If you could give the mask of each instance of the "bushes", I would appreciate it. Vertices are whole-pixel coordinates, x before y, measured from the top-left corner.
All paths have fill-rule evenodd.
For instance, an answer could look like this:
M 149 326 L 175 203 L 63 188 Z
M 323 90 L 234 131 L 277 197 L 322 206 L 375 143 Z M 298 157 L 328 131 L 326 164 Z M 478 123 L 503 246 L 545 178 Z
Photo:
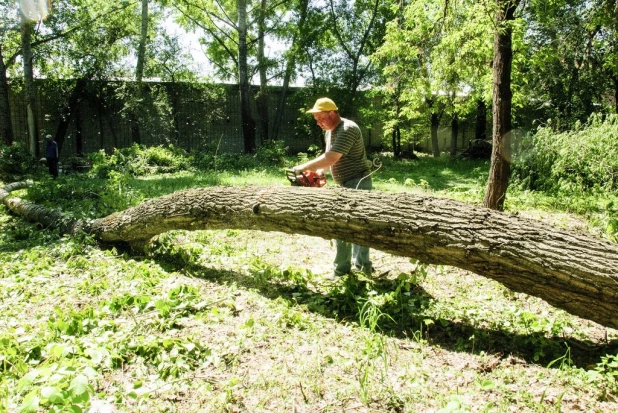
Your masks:
M 42 169 L 33 159 L 28 150 L 23 144 L 16 142 L 9 146 L 0 143 L 0 180 L 8 182 L 17 179 L 22 179 L 24 176 L 31 175 Z
M 256 149 L 255 153 L 251 155 L 240 154 L 236 153 L 219 153 L 215 145 L 207 147 L 203 150 L 191 153 L 191 165 L 200 170 L 213 170 L 217 171 L 226 170 L 234 171 L 277 166 L 283 166 L 286 161 L 286 151 L 287 149 L 282 141 L 268 141 Z
M 107 155 L 102 151 L 88 154 L 93 166 L 92 173 L 101 178 L 105 178 L 109 177 L 111 171 L 127 173 L 133 176 L 141 176 L 156 173 L 171 173 L 189 169 L 189 164 L 186 151 L 171 145 L 165 148 L 161 146 L 151 147 L 146 147 L 135 144 L 130 147 L 119 149 L 115 149 L 112 155 Z
M 586 125 L 579 127 L 572 131 L 556 134 L 550 127 L 540 128 L 536 134 L 525 137 L 521 145 L 513 170 L 513 178 L 525 188 L 535 190 L 587 190 L 595 188 L 610 191 L 618 190 L 618 116 L 614 115 L 605 118 L 593 114 Z
M 127 148 L 115 149 L 112 155 L 107 155 L 102 151 L 90 154 L 89 158 L 92 163 L 92 173 L 99 178 L 108 178 L 112 171 L 138 176 L 161 173 L 172 173 L 187 170 L 243 170 L 263 167 L 284 166 L 286 159 L 286 149 L 281 141 L 272 141 L 263 145 L 252 155 L 248 155 L 224 153 L 218 153 L 216 147 L 208 147 L 201 151 L 195 151 L 190 154 L 183 150 L 172 145 L 165 147 L 161 146 L 147 147 L 136 145 Z

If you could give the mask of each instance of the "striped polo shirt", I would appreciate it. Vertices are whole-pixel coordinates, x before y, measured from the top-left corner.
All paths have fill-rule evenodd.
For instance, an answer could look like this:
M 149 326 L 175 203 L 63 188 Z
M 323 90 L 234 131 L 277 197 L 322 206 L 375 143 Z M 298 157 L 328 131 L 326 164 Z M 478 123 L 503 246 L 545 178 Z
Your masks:
M 371 169 L 371 162 L 367 160 L 363 138 L 359 126 L 354 122 L 345 118 L 341 118 L 341 122 L 331 131 L 326 131 L 327 151 L 339 152 L 343 155 L 336 163 L 331 166 L 331 173 L 336 183 L 340 185 L 349 180 L 356 178 L 361 178 L 369 174 Z

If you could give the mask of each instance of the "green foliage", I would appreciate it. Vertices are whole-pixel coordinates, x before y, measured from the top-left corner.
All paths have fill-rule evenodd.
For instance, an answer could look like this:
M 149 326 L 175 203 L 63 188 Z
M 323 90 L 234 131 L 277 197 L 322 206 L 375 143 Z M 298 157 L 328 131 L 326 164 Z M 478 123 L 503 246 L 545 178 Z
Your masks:
M 89 174 L 102 178 L 108 178 L 111 171 L 115 171 L 129 174 L 133 176 L 141 176 L 156 173 L 172 173 L 187 169 L 189 166 L 186 153 L 181 149 L 173 145 L 165 147 L 161 146 L 148 147 L 135 144 L 130 147 L 115 150 L 110 156 L 101 151 L 89 155 L 93 167 Z
M 536 190 L 573 192 L 574 191 L 586 191 L 596 188 L 611 191 L 618 189 L 618 116 L 614 115 L 608 116 L 592 115 L 587 123 L 570 132 L 556 133 L 550 126 L 541 128 L 534 135 L 527 135 L 522 142 L 514 165 L 513 174 L 520 185 L 526 188 Z
M 330 264 L 321 247 L 298 243 L 287 235 L 238 231 L 173 231 L 161 235 L 150 244 L 146 256 L 135 259 L 98 247 L 91 236 L 64 237 L 0 212 L 0 324 L 7 327 L 0 334 L 0 411 L 88 411 L 104 405 L 108 410 L 175 411 L 178 397 L 185 397 L 209 411 L 225 411 L 229 403 L 253 403 L 256 397 L 284 403 L 271 390 L 291 381 L 300 381 L 310 410 L 327 397 L 358 400 L 374 410 L 439 409 L 462 412 L 467 405 L 502 411 L 513 405 L 523 410 L 541 410 L 561 401 L 529 392 L 528 380 L 541 380 L 552 387 L 581 389 L 576 397 L 602 412 L 616 394 L 616 357 L 586 354 L 586 363 L 570 341 L 587 340 L 587 327 L 598 337 L 596 328 L 540 302 L 464 272 L 443 269 L 374 254 L 376 268 L 388 271 L 368 277 L 358 273 L 327 281 L 310 263 Z M 197 170 L 194 154 L 182 155 L 192 168 L 177 173 L 134 177 L 125 166 L 108 165 L 111 157 L 100 155 L 106 174 L 67 175 L 34 183 L 26 197 L 80 216 L 99 216 L 149 198 L 198 185 L 286 183 L 280 166 L 271 166 L 270 162 L 294 163 L 296 158 L 279 158 L 283 147 L 275 145 L 261 155 L 221 157 L 215 174 Z M 383 158 L 384 168 L 374 175 L 374 185 L 381 190 L 410 191 L 479 202 L 487 177 L 487 162 L 421 157 L 414 162 Z M 560 209 L 567 204 L 581 212 L 596 210 L 597 226 L 615 226 L 617 202 L 609 190 L 571 193 L 555 201 L 551 195 L 513 188 L 511 208 L 523 211 L 536 207 Z M 131 156 L 153 164 L 174 165 L 175 153 L 164 147 L 149 152 L 138 147 Z M 461 384 L 459 402 L 443 387 L 457 382 L 464 358 L 471 385 Z M 327 384 L 337 380 L 337 393 L 332 393 Z M 238 379 L 251 368 L 251 381 Z M 266 408 L 258 401 L 250 408 Z M 499 397 L 509 401 L 494 404 Z
M 16 142 L 9 146 L 6 145 L 0 142 L 0 180 L 8 182 L 17 179 L 22 179 L 26 176 L 31 176 L 36 173 L 42 171 L 42 167 L 33 161 L 31 155 L 28 150 L 23 144 Z
M 15 377 L 20 377 L 27 372 L 28 368 L 27 362 L 28 360 L 27 355 L 15 338 L 5 333 L 0 339 L 0 372 Z
M 150 256 L 158 258 L 175 265 L 183 267 L 190 267 L 196 265 L 200 255 L 203 251 L 203 247 L 200 243 L 188 242 L 185 231 L 170 231 L 157 236 L 154 240 L 149 243 L 145 252 Z
M 213 142 L 200 151 L 192 152 L 190 158 L 191 164 L 195 169 L 205 171 L 209 170 L 218 171 L 233 171 L 280 167 L 284 166 L 287 161 L 287 149 L 283 141 L 268 141 L 256 149 L 254 155 L 243 155 L 232 153 L 220 153 L 218 142 Z
M 614 94 L 613 80 L 616 75 L 616 50 L 612 45 L 616 35 L 616 9 L 607 2 L 569 1 L 560 0 L 551 2 L 533 1 L 523 11 L 528 28 L 524 47 L 518 49 L 521 60 L 522 73 L 514 76 L 522 86 L 521 96 L 526 98 L 517 106 L 524 106 L 519 111 L 522 117 L 533 121 L 552 119 L 555 128 L 562 131 L 574 128 L 578 122 L 585 122 L 592 112 L 601 111 L 608 113 L 615 113 L 615 105 L 607 97 Z M 569 39 L 586 39 L 586 41 L 573 41 Z
M 610 394 L 618 394 L 618 354 L 613 355 L 609 354 L 602 357 L 600 362 L 591 370 L 587 372 L 589 382 L 594 384 Z
M 94 393 L 94 389 L 87 375 L 92 375 L 93 370 L 89 368 L 86 374 L 76 371 L 74 363 L 69 362 L 64 365 L 55 363 L 32 370 L 18 381 L 18 392 L 25 394 L 20 409 L 21 413 L 34 413 L 43 410 L 50 412 L 80 412 L 89 406 L 91 397 Z
M 282 166 L 285 164 L 287 147 L 283 141 L 276 140 L 272 140 L 265 143 L 256 149 L 255 156 L 254 156 L 256 161 L 259 165 Z
M 381 82 L 377 82 L 372 92 L 380 96 L 384 104 L 377 114 L 384 122 L 383 139 L 387 147 L 391 147 L 391 133 L 398 128 L 402 135 L 402 143 L 412 143 L 420 136 L 429 134 L 428 116 L 432 113 L 441 113 L 445 111 L 448 115 L 474 113 L 473 106 L 478 99 L 490 101 L 491 71 L 487 63 L 492 57 L 492 44 L 494 24 L 488 19 L 495 14 L 489 10 L 487 2 L 470 2 L 446 3 L 441 0 L 413 0 L 397 7 L 397 17 L 387 24 L 384 40 L 371 56 L 371 60 L 381 67 L 380 76 Z M 460 99 L 462 92 L 466 95 L 466 99 Z

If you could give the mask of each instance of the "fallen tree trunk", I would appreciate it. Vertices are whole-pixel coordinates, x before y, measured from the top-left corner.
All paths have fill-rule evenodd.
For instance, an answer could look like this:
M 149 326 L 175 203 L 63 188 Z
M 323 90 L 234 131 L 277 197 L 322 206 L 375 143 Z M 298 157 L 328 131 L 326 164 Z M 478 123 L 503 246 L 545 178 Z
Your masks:
M 81 228 L 107 243 L 125 243 L 139 248 L 154 236 L 173 229 L 195 230 L 214 229 L 237 229 L 273 231 L 347 240 L 400 256 L 412 257 L 425 263 L 455 266 L 498 281 L 510 289 L 539 297 L 559 308 L 608 327 L 618 328 L 618 246 L 591 236 L 554 228 L 542 223 L 447 199 L 422 197 L 407 193 L 366 192 L 340 188 L 258 187 L 214 187 L 181 191 L 145 202 L 138 206 L 86 223 L 72 222 L 67 228 Z

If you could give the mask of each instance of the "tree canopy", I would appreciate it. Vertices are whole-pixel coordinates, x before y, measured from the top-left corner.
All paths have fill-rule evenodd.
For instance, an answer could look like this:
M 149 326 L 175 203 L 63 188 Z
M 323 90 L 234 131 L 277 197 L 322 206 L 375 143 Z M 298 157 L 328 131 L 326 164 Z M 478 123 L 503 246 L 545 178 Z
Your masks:
M 446 150 L 456 157 L 459 122 L 477 123 L 476 139 L 485 139 L 486 119 L 493 121 L 493 148 L 512 145 L 513 129 L 532 133 L 541 124 L 568 131 L 596 112 L 613 113 L 618 107 L 617 23 L 615 3 L 606 0 L 528 1 L 415 0 L 404 2 L 384 0 L 343 1 L 211 0 L 108 3 L 100 0 L 55 1 L 47 18 L 36 22 L 22 21 L 16 1 L 3 5 L 0 56 L 0 129 L 2 141 L 9 144 L 15 140 L 8 99 L 9 82 L 12 90 L 25 90 L 29 108 L 37 98 L 33 78 L 58 79 L 67 101 L 58 108 L 45 108 L 45 113 L 56 112 L 62 120 L 54 136 L 61 146 L 69 124 L 76 116 L 85 83 L 92 80 L 131 79 L 139 85 L 117 88 L 125 103 L 122 113 L 131 122 L 134 142 L 140 143 L 140 132 L 153 135 L 157 130 L 148 130 L 148 120 L 171 111 L 175 101 L 161 90 L 156 93 L 157 111 L 144 111 L 141 81 L 158 78 L 172 82 L 193 81 L 213 77 L 238 83 L 245 152 L 250 152 L 272 137 L 280 138 L 281 113 L 286 109 L 286 90 L 294 79 L 303 80 L 307 88 L 302 97 L 309 102 L 322 94 L 337 98 L 343 111 L 360 117 L 378 116 L 383 125 L 382 146 L 398 154 L 430 132 L 434 157 Z M 215 73 L 206 73 L 207 68 L 194 65 L 175 34 L 167 33 L 171 23 L 198 37 Z M 494 158 L 492 171 L 503 171 L 489 182 L 488 189 L 502 188 L 486 200 L 488 206 L 499 209 L 507 186 L 510 147 Z M 35 112 L 30 109 L 26 142 L 34 156 L 38 153 L 39 133 Z M 436 134 L 440 125 L 450 125 L 452 132 L 449 148 L 440 147 Z M 282 84 L 283 92 L 277 103 L 269 103 L 269 87 Z M 371 90 L 373 102 L 380 102 L 375 109 L 357 92 Z M 495 70 L 498 63 L 505 62 L 503 76 L 497 84 Z M 320 133 L 316 130 L 303 129 L 300 121 L 296 133 Z M 497 48 L 508 37 L 509 51 Z M 507 162 L 499 168 L 494 168 L 501 159 Z M 259 94 L 250 85 L 258 83 Z

